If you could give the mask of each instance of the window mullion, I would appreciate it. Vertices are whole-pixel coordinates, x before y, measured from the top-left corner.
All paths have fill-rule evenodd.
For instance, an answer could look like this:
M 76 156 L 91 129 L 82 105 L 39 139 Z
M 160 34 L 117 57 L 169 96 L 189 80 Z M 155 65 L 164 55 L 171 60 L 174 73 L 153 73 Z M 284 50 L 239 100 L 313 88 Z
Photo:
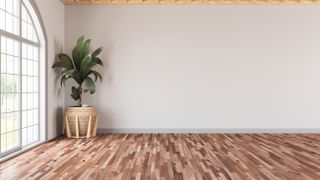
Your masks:
M 0 29 L 0 32 L 5 36 L 12 39 L 26 43 L 37 47 L 40 47 L 40 44 L 38 42 L 34 42 L 30 40 L 26 39 L 21 36 L 13 34 L 9 32 L 4 31 Z M 20 27 L 20 31 L 22 30 L 20 25 L 19 29 Z M 21 20 L 20 18 L 20 22 L 21 24 Z
M 20 90 L 19 95 L 19 121 L 20 119 L 19 126 L 19 143 L 20 149 L 22 146 L 22 41 L 20 41 L 19 46 L 19 61 L 20 63 L 19 70 L 20 73 L 19 80 L 20 87 L 19 92 Z M 19 36 L 22 37 L 22 4 L 20 1 L 19 6 Z

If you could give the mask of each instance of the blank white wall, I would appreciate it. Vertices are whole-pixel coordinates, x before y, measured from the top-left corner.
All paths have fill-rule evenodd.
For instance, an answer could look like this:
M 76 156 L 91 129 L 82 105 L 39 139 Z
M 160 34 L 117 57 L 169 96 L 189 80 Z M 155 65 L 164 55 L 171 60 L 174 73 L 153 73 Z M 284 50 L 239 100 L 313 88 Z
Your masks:
M 102 70 L 104 79 L 103 83 L 99 84 L 95 95 L 86 97 L 86 103 L 96 106 L 101 116 L 98 128 L 133 129 L 175 129 L 264 128 L 287 129 L 320 128 L 320 13 L 320 6 L 297 5 L 162 5 L 122 5 L 102 6 L 66 6 L 66 48 L 69 53 L 77 38 L 82 35 L 93 39 L 93 47 L 104 46 L 102 57 L 106 65 Z M 67 91 L 67 105 L 75 104 Z
M 65 37 L 64 38 L 65 28 L 64 29 L 65 21 L 65 7 L 60 1 L 56 0 L 35 0 L 41 15 L 47 36 L 47 83 L 48 87 L 47 96 L 47 106 L 47 117 L 48 139 L 51 139 L 62 133 L 63 121 L 64 96 L 64 92 L 60 90 L 59 83 L 57 80 L 57 74 L 51 67 L 54 61 L 57 54 L 63 51 L 64 47 L 64 43 Z

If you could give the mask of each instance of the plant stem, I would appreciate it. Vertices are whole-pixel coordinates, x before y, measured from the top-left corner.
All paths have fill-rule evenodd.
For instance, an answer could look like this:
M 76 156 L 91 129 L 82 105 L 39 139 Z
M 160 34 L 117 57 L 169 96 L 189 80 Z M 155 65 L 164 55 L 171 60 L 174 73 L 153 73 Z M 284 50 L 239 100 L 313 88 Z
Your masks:
M 80 86 L 79 89 L 80 99 L 79 97 L 80 103 L 80 107 L 82 107 L 82 86 Z

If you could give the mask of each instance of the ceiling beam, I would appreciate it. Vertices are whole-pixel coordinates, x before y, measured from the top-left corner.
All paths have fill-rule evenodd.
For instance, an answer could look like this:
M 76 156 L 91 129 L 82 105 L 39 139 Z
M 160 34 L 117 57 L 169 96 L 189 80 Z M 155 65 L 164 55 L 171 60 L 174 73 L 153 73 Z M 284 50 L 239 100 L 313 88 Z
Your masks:
M 88 4 L 86 5 L 93 4 L 320 4 L 320 0 L 62 0 L 63 3 L 67 5 L 83 5 Z

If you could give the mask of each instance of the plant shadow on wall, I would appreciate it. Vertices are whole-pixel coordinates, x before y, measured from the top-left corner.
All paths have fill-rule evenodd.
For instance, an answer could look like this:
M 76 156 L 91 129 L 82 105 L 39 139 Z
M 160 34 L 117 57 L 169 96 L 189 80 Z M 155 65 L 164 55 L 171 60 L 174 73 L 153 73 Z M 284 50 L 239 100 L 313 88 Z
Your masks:
M 102 47 L 95 50 L 91 53 L 90 50 L 90 46 L 91 40 L 89 39 L 86 40 L 83 36 L 78 39 L 76 44 L 72 51 L 71 58 L 69 55 L 62 53 L 58 54 L 58 61 L 56 61 L 52 67 L 53 68 L 63 69 L 60 76 L 60 82 L 61 86 L 65 86 L 65 82 L 70 79 L 72 79 L 76 82 L 76 86 L 72 86 L 71 91 L 71 96 L 74 100 L 78 102 L 77 106 L 68 107 L 65 116 L 65 120 L 67 132 L 68 137 L 74 137 L 76 138 L 87 137 L 87 138 L 95 136 L 98 119 L 98 115 L 94 107 L 83 105 L 83 94 L 86 93 L 94 94 L 96 91 L 96 83 L 99 79 L 102 83 L 102 76 L 96 69 L 97 66 L 103 66 L 103 61 L 97 56 L 102 52 Z
M 54 91 L 58 91 L 58 97 L 59 101 L 58 108 L 57 107 L 55 111 L 56 119 L 56 134 L 59 135 L 63 133 L 63 108 L 62 98 L 60 98 L 64 96 L 64 94 L 63 90 L 64 89 L 55 87 Z M 62 52 L 63 50 L 63 48 L 60 42 L 55 37 L 54 40 L 54 52 Z M 54 73 L 59 74 L 62 72 L 62 71 L 63 70 L 55 68 L 57 69 L 54 69 Z M 56 84 L 60 81 L 59 76 L 57 76 L 54 80 L 54 81 Z M 54 60 L 57 61 L 58 61 L 58 56 L 56 56 Z

